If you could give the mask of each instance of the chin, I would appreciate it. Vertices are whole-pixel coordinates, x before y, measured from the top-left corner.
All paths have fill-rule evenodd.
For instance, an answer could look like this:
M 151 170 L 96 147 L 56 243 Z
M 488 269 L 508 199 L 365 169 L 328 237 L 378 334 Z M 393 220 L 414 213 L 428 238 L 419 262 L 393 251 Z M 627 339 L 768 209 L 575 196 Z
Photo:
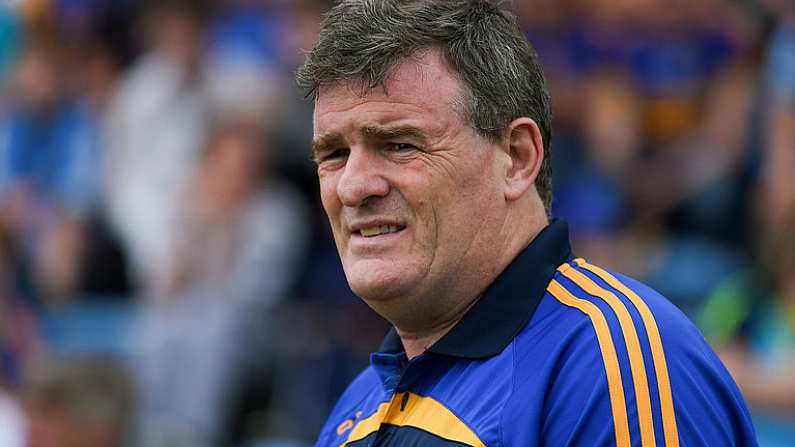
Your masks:
M 346 269 L 346 274 L 350 287 L 355 294 L 364 300 L 370 302 L 375 302 L 386 301 L 404 296 L 411 288 L 413 283 L 410 279 L 413 275 L 408 274 L 405 270 L 399 269 L 392 263 L 378 263 L 382 265 L 356 265 L 354 268 Z

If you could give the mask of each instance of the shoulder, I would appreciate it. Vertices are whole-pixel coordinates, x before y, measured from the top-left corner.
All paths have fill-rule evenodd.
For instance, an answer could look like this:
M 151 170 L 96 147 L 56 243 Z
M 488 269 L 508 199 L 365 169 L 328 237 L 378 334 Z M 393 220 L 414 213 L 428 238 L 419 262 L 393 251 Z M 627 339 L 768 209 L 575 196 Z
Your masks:
M 548 416 L 542 423 L 547 442 L 577 443 L 586 439 L 599 439 L 620 445 L 652 444 L 664 440 L 666 445 L 678 445 L 679 440 L 688 445 L 735 445 L 753 441 L 753 430 L 744 402 L 730 375 L 696 328 L 679 309 L 658 293 L 642 283 L 579 259 L 560 266 L 549 284 L 547 292 L 531 322 L 521 335 L 545 341 L 547 396 L 544 413 Z
M 602 348 L 607 348 L 610 341 L 613 349 L 627 351 L 630 356 L 626 361 L 635 361 L 640 364 L 647 360 L 668 368 L 697 360 L 711 364 L 721 371 L 722 365 L 697 328 L 680 310 L 661 294 L 639 281 L 592 264 L 582 259 L 577 259 L 561 266 L 550 283 L 547 291 L 555 307 L 563 308 L 569 313 L 579 314 L 581 319 L 586 319 Z

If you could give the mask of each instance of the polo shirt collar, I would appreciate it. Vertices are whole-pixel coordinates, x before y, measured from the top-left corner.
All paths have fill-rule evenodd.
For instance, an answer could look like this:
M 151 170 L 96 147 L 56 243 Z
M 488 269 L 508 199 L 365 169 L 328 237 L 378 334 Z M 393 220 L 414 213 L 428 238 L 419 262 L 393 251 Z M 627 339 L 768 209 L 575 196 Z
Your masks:
M 445 335 L 426 351 L 433 353 L 473 359 L 492 356 L 501 352 L 515 337 L 531 318 L 558 266 L 572 258 L 567 224 L 560 220 L 554 220 L 535 237 L 535 238 L 508 266 L 487 289 L 481 297 L 456 325 Z M 391 354 L 403 353 L 402 343 L 394 328 L 391 328 L 379 349 L 380 353 Z

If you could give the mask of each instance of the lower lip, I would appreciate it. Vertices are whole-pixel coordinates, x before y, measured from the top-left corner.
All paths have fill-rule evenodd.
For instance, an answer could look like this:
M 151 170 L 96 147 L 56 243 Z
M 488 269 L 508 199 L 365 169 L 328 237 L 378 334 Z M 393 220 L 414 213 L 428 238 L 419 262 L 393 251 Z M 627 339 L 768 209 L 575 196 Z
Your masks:
M 382 235 L 370 237 L 365 237 L 358 233 L 353 233 L 350 240 L 353 247 L 360 247 L 365 249 L 382 247 L 392 243 L 401 237 L 406 232 L 405 228 L 401 230 L 393 233 L 380 234 Z

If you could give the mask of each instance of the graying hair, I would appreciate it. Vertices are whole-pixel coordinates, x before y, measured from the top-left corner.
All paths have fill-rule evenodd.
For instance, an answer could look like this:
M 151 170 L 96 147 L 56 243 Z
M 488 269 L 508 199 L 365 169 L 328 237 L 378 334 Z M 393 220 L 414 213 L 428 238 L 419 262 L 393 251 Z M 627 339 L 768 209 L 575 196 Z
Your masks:
M 514 16 L 491 0 L 342 0 L 325 15 L 317 44 L 309 53 L 296 75 L 297 84 L 316 99 L 321 87 L 352 81 L 361 82 L 364 91 L 385 85 L 387 79 L 397 65 L 432 48 L 439 49 L 445 62 L 459 78 L 463 86 L 462 111 L 465 121 L 479 134 L 494 141 L 501 139 L 508 125 L 518 117 L 530 117 L 539 125 L 546 155 L 535 183 L 548 215 L 552 200 L 550 148 L 551 136 L 551 100 L 537 54 L 520 29 Z

